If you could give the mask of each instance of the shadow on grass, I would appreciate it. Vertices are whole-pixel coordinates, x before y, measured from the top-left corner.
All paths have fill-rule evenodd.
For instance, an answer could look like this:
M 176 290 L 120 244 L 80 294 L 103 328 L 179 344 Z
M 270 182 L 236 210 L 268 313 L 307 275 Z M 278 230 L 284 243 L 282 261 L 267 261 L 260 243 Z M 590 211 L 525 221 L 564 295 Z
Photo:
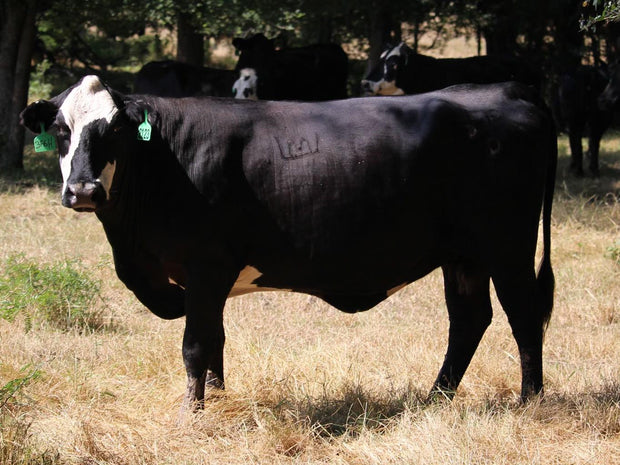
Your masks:
M 38 187 L 47 188 L 52 190 L 59 189 L 62 181 L 57 155 L 51 152 L 47 152 L 35 153 L 32 145 L 26 145 L 24 152 L 24 169 L 22 172 L 6 173 L 0 177 L 0 193 L 13 193 L 20 194 L 33 187 Z
M 399 417 L 402 413 L 411 409 L 416 410 L 430 404 L 426 401 L 427 393 L 416 390 L 405 389 L 400 392 L 390 392 L 382 395 L 369 393 L 359 386 L 352 385 L 343 388 L 339 397 L 327 396 L 319 398 L 308 398 L 299 400 L 281 399 L 272 409 L 274 415 L 284 421 L 291 421 L 308 423 L 315 432 L 322 436 L 356 435 L 367 429 L 376 430 L 382 430 L 394 419 Z
M 620 382 L 610 382 L 597 390 L 575 393 L 553 393 L 522 403 L 515 393 L 484 397 L 475 402 L 457 397 L 453 402 L 446 399 L 429 400 L 426 392 L 410 388 L 404 389 L 400 392 L 386 392 L 382 394 L 372 394 L 357 386 L 346 386 L 338 397 L 332 395 L 319 398 L 310 398 L 299 400 L 288 398 L 259 403 L 270 412 L 279 424 L 305 424 L 319 436 L 324 437 L 357 436 L 368 430 L 380 433 L 386 431 L 405 414 L 410 414 L 415 418 L 451 409 L 456 411 L 459 417 L 465 418 L 470 415 L 485 417 L 516 415 L 527 418 L 535 422 L 553 422 L 579 419 L 578 428 L 584 430 L 596 429 L 600 434 L 613 436 L 620 433 Z

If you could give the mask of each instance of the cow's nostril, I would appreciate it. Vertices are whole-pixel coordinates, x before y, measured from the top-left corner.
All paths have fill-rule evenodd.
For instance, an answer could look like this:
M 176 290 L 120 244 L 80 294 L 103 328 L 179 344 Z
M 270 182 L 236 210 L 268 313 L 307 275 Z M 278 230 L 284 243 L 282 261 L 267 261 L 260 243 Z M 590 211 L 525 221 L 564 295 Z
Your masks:
M 97 203 L 100 199 L 101 195 L 98 195 L 103 189 L 100 183 L 86 182 L 80 182 L 67 185 L 66 193 L 63 199 L 63 204 L 68 207 L 82 211 L 92 211 L 97 207 Z

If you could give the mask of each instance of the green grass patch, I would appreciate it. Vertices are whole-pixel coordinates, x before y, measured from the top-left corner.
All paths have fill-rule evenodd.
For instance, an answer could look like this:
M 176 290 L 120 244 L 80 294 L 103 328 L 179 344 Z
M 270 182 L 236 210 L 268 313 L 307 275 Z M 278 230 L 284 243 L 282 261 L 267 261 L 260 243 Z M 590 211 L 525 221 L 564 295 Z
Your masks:
M 61 330 L 79 329 L 83 330 L 100 328 L 102 324 L 101 311 L 96 309 L 95 302 L 100 299 L 100 282 L 91 278 L 81 267 L 77 261 L 63 261 L 50 264 L 39 264 L 28 260 L 22 255 L 12 255 L 5 261 L 0 282 L 0 317 L 12 321 L 19 313 L 25 317 L 27 331 L 35 324 L 48 325 Z
M 616 263 L 616 264 L 620 266 L 620 239 L 617 239 L 614 244 L 608 247 L 607 250 L 606 256 Z
M 31 422 L 27 413 L 28 409 L 32 408 L 32 402 L 23 403 L 16 400 L 30 383 L 37 380 L 41 375 L 40 370 L 27 366 L 22 369 L 19 377 L 8 382 L 0 387 L 0 444 L 0 463 L 8 465 L 18 464 L 23 465 L 54 465 L 60 463 L 59 456 L 46 451 L 38 452 L 32 444 L 30 429 Z

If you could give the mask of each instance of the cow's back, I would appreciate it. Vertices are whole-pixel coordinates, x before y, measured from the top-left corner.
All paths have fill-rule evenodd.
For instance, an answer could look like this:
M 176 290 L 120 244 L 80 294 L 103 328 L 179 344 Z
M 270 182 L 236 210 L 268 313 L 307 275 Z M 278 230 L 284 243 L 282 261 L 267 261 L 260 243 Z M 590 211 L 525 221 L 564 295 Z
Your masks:
M 439 59 L 410 52 L 402 79 L 406 94 L 411 94 L 428 92 L 454 85 L 467 83 L 486 84 L 514 81 L 540 88 L 540 74 L 524 59 L 512 56 L 492 55 L 478 56 L 463 58 L 451 58 Z

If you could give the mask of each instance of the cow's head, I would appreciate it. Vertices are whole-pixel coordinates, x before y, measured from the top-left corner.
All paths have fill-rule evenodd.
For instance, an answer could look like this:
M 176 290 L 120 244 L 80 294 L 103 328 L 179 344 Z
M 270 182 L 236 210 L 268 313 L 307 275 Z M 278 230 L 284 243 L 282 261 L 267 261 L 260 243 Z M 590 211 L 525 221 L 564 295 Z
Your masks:
M 258 77 L 255 69 L 251 68 L 245 68 L 240 70 L 240 77 L 233 85 L 233 94 L 235 99 L 250 99 L 255 100 L 257 99 Z
M 273 39 L 268 39 L 262 34 L 257 34 L 249 38 L 235 38 L 232 42 L 236 49 L 239 57 L 235 70 L 240 72 L 240 76 L 233 86 L 233 90 L 235 98 L 242 99 L 248 99 L 267 98 L 271 97 L 273 93 L 272 84 L 272 78 L 276 52 L 275 44 Z
M 394 47 L 389 47 L 381 54 L 380 59 L 376 66 L 369 72 L 365 79 L 361 81 L 362 89 L 365 95 L 403 95 L 405 92 L 397 86 L 397 80 L 399 72 L 407 63 L 407 58 L 409 50 L 406 43 L 402 42 Z
M 609 79 L 605 88 L 598 98 L 598 105 L 601 110 L 611 110 L 618 107 L 620 100 L 620 63 L 617 62 L 609 66 Z
M 268 39 L 262 34 L 257 34 L 249 38 L 234 38 L 232 43 L 239 55 L 238 62 L 235 69 L 240 70 L 246 68 L 251 68 L 256 69 L 268 66 L 272 63 L 275 52 L 275 45 L 273 39 Z
M 122 95 L 110 89 L 95 76 L 86 76 L 80 82 L 48 101 L 42 100 L 30 104 L 21 114 L 21 123 L 35 133 L 40 133 L 42 125 L 56 134 L 60 165 L 63 178 L 62 205 L 80 211 L 93 211 L 110 201 L 113 180 L 117 167 L 118 161 L 127 150 L 129 138 L 136 139 L 136 122 L 140 117 L 136 105 L 128 105 Z

